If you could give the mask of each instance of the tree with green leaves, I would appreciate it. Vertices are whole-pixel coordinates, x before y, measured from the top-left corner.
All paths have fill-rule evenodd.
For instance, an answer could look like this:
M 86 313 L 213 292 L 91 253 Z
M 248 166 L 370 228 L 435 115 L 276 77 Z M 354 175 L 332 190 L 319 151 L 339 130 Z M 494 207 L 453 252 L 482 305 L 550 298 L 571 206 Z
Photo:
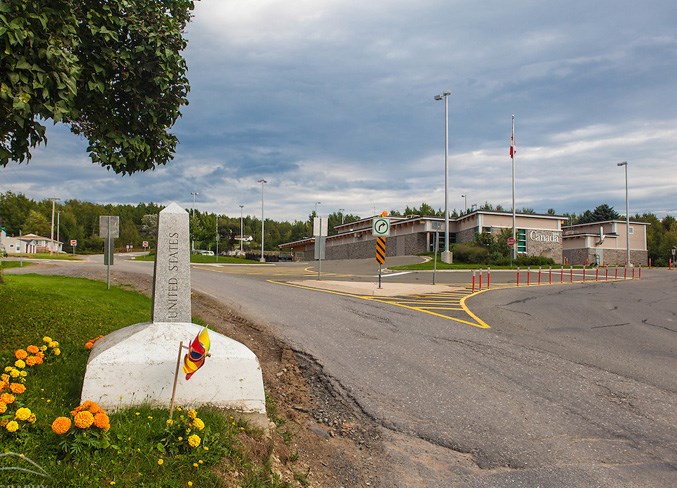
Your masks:
M 118 173 L 125 174 L 148 170 L 167 163 L 174 155 L 177 139 L 169 130 L 180 116 L 180 108 L 187 103 L 188 84 L 185 59 L 180 55 L 186 44 L 183 34 L 194 6 L 193 0 L 3 0 L 0 4 L 0 45 L 3 50 L 0 59 L 0 166 L 6 166 L 11 161 L 22 162 L 31 160 L 31 149 L 46 141 L 44 120 L 67 123 L 72 132 L 85 137 L 89 142 L 88 151 L 92 161 Z

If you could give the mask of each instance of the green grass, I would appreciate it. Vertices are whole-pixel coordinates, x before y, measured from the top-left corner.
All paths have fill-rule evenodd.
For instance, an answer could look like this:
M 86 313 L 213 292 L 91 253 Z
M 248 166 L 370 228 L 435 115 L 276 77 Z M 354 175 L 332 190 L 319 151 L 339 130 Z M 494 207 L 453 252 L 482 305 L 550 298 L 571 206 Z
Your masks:
M 190 259 L 191 263 L 205 263 L 212 264 L 216 263 L 221 264 L 263 264 L 258 261 L 235 257 L 227 256 L 208 256 L 197 254 L 193 254 Z M 140 256 L 133 259 L 141 261 L 148 261 L 152 262 L 156 260 L 154 255 L 147 255 L 145 256 Z
M 20 261 L 10 261 L 3 259 L 0 263 L 0 268 L 4 269 L 7 268 L 12 268 L 24 266 L 27 266 L 31 264 L 30 262 L 25 262 L 21 263 Z
M 53 356 L 47 350 L 45 363 L 27 368 L 26 389 L 0 418 L 12 419 L 17 408 L 25 405 L 38 417 L 34 425 L 24 424 L 16 434 L 0 427 L 0 451 L 22 454 L 41 466 L 51 477 L 46 479 L 14 470 L 0 470 L 0 485 L 43 484 L 62 487 L 98 487 L 103 486 L 180 487 L 191 481 L 197 486 L 227 486 L 224 477 L 237 470 L 240 486 L 263 487 L 285 486 L 271 471 L 265 460 L 252 459 L 242 441 L 243 435 L 262 443 L 263 433 L 214 409 L 199 409 L 199 416 L 206 425 L 200 446 L 182 453 L 170 453 L 161 444 L 168 411 L 144 406 L 111 414 L 110 447 L 97 450 L 88 448 L 79 453 L 64 453 L 59 446 L 64 437 L 52 433 L 51 424 L 57 416 L 65 416 L 78 405 L 89 350 L 83 346 L 88 340 L 128 325 L 150 320 L 150 299 L 138 293 L 116 288 L 106 291 L 106 284 L 86 279 L 31 275 L 10 275 L 0 287 L 0 369 L 15 363 L 14 351 L 32 344 L 40 346 L 45 335 L 60 343 L 61 356 Z M 0 458 L 0 468 L 12 466 L 33 467 L 17 458 Z M 176 412 L 175 419 L 186 413 Z
M 76 261 L 81 259 L 80 256 L 64 253 L 54 253 L 51 255 L 48 253 L 38 253 L 32 254 L 20 253 L 15 254 L 11 254 L 11 258 L 17 258 L 22 257 L 28 259 L 40 259 L 63 260 L 74 260 Z

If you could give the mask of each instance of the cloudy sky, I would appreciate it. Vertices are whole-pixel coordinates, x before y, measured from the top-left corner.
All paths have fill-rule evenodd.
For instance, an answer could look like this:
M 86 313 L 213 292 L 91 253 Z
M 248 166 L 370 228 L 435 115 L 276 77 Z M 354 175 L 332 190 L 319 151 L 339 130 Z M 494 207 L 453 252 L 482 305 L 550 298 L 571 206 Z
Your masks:
M 627 1 L 623 0 L 510 0 L 201 0 L 188 30 L 189 46 L 186 52 L 191 86 L 190 103 L 174 130 L 181 141 L 174 162 L 151 173 L 120 177 L 89 162 L 84 142 L 63 127 L 49 127 L 49 145 L 36 151 L 31 163 L 0 168 L 0 191 L 21 192 L 34 199 L 56 197 L 105 203 L 172 202 L 191 208 L 193 191 L 199 210 L 237 216 L 243 203 L 245 214 L 261 215 L 261 185 L 256 182 L 265 177 L 265 215 L 278 220 L 306 219 L 317 201 L 320 215 L 342 210 L 365 217 L 379 211 L 430 203 L 434 208 L 444 208 L 444 104 L 433 96 L 449 90 L 449 209 L 463 209 L 465 193 L 468 205 L 489 202 L 511 209 L 511 166 L 509 148 L 512 114 L 516 122 L 517 208 L 530 207 L 537 211 L 578 212 L 606 203 L 625 213 L 625 174 L 617 162 L 629 161 L 630 214 L 649 212 L 677 215 L 677 2 L 670 0 Z

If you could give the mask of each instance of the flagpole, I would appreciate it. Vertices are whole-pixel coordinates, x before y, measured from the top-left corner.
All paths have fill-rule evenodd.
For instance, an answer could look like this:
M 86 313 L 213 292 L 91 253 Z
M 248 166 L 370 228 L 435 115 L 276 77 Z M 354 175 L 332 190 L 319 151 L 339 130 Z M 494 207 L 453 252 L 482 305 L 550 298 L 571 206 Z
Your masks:
M 511 146 L 510 151 L 512 163 L 512 235 L 514 242 L 513 248 L 511 252 L 511 256 L 516 260 L 517 254 L 516 225 L 515 191 L 515 136 L 514 132 L 515 122 L 515 117 L 516 116 L 512 115 L 512 123 Z

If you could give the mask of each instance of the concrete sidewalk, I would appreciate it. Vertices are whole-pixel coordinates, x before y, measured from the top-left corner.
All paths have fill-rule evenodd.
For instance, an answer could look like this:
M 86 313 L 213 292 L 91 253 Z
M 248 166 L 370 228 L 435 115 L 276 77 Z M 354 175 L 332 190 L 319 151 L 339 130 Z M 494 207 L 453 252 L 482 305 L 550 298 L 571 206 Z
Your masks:
M 411 295 L 439 293 L 443 292 L 464 290 L 464 287 L 441 284 L 436 285 L 426 284 L 396 283 L 382 283 L 382 288 L 378 289 L 378 282 L 360 282 L 338 281 L 316 280 L 302 280 L 298 281 L 289 281 L 289 283 L 306 287 L 364 296 L 390 296 Z

